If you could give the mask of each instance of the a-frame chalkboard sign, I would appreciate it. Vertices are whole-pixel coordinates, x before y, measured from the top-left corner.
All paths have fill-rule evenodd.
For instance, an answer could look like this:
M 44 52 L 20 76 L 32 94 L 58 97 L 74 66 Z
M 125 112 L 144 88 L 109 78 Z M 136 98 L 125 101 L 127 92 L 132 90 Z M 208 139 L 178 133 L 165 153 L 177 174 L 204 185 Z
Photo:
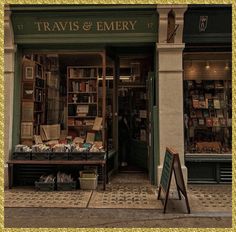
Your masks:
M 190 213 L 190 208 L 188 200 L 187 193 L 183 177 L 183 172 L 182 174 L 181 166 L 178 153 L 176 153 L 173 149 L 167 148 L 166 147 L 166 151 L 163 166 L 162 174 L 159 188 L 158 195 L 157 199 L 160 199 L 161 191 L 162 190 L 164 191 L 165 195 L 164 205 L 164 209 L 163 213 L 167 212 L 166 211 L 167 204 L 169 195 L 169 191 L 171 182 L 172 173 L 174 170 L 174 174 L 178 193 L 178 194 L 180 201 L 181 199 L 181 193 L 182 193 L 185 199 L 186 204 L 188 213 Z

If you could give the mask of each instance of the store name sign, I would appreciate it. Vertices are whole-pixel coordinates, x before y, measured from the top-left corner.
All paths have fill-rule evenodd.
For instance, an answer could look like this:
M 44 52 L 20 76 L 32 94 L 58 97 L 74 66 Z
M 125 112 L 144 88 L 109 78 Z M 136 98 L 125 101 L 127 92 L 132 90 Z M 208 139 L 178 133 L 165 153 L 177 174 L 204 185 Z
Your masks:
M 106 36 L 111 36 L 108 34 L 118 34 L 116 33 L 126 34 L 126 33 L 132 36 L 131 34 L 140 33 L 145 33 L 145 36 L 153 36 L 153 38 L 156 38 L 157 28 L 157 13 L 147 14 L 136 14 L 132 13 L 128 14 L 120 13 L 115 12 L 113 16 L 110 12 L 108 15 L 98 13 L 94 15 L 88 14 L 70 13 L 72 14 L 58 13 L 58 15 L 54 14 L 48 14 L 50 13 L 40 15 L 29 13 L 25 14 L 21 13 L 12 15 L 12 20 L 13 28 L 15 36 L 24 36 L 24 35 L 37 37 L 35 35 L 49 37 L 57 34 L 63 37 L 64 35 L 68 37 L 69 35 L 73 35 L 74 38 L 81 35 L 90 34 L 106 34 Z
M 102 31 L 106 32 L 113 31 L 135 31 L 135 27 L 137 23 L 137 20 L 120 20 L 115 21 L 109 21 L 111 22 L 105 21 L 95 21 L 97 22 L 87 21 L 83 22 L 77 21 L 56 21 L 52 22 L 48 21 L 38 21 L 34 22 L 35 28 L 38 32 L 63 32 L 67 31 L 71 32 L 82 31 L 87 32 L 93 30 L 102 32 Z

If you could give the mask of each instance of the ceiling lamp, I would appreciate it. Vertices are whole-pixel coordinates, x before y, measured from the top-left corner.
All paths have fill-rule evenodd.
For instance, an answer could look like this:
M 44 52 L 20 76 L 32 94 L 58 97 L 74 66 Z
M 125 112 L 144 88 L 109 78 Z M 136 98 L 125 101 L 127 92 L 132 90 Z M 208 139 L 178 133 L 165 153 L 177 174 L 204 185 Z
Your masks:
M 205 67 L 207 69 L 211 68 L 210 67 L 209 61 L 207 61 Z

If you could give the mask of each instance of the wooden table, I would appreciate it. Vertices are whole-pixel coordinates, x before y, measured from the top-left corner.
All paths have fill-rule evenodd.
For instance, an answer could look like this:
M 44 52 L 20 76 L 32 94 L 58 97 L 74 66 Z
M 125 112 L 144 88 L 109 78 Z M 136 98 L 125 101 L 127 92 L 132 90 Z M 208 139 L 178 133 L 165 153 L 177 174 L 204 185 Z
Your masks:
M 9 189 L 11 189 L 13 184 L 13 169 L 14 165 L 53 165 L 57 166 L 62 165 L 99 165 L 102 167 L 103 185 L 103 190 L 107 189 L 106 188 L 106 160 L 10 160 L 6 163 L 8 163 L 8 173 L 9 185 Z

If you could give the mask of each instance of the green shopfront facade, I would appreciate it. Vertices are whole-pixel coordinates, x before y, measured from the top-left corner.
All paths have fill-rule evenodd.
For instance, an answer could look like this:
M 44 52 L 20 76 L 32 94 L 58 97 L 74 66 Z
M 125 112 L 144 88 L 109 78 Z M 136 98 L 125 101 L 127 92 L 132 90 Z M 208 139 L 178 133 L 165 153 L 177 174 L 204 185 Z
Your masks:
M 101 52 L 105 52 L 105 66 L 109 66 L 109 60 L 113 59 L 115 67 L 119 66 L 122 58 L 128 56 L 133 57 L 146 56 L 151 57 L 151 67 L 147 76 L 147 93 L 149 97 L 148 108 L 148 139 L 145 160 L 151 183 L 158 184 L 162 168 L 165 150 L 167 146 L 174 147 L 179 153 L 185 181 L 187 181 L 187 169 L 184 162 L 189 164 L 189 169 L 196 170 L 195 164 L 185 157 L 184 117 L 183 64 L 183 52 L 185 48 L 184 29 L 184 20 L 192 20 L 184 17 L 188 5 L 153 5 L 115 6 L 71 5 L 67 6 L 61 5 L 12 5 L 5 8 L 5 77 L 6 81 L 5 88 L 9 94 L 5 99 L 6 108 L 10 108 L 6 112 L 5 125 L 9 125 L 5 130 L 5 163 L 10 157 L 15 145 L 20 143 L 21 105 L 21 88 L 22 56 L 29 53 L 48 54 L 52 53 L 65 54 L 75 54 Z M 112 118 L 112 131 L 114 152 L 111 156 L 113 172 L 118 169 L 118 115 L 119 107 L 117 90 L 113 92 Z M 120 73 L 119 67 L 114 69 L 114 80 L 119 77 Z M 204 166 L 209 167 L 209 163 L 205 163 L 196 156 L 195 160 Z M 219 163 L 213 162 L 214 171 Z M 189 38 L 188 45 L 195 43 Z M 232 163 L 229 159 L 223 161 Z M 193 176 L 198 176 L 193 170 Z M 226 44 L 223 39 L 221 44 Z

